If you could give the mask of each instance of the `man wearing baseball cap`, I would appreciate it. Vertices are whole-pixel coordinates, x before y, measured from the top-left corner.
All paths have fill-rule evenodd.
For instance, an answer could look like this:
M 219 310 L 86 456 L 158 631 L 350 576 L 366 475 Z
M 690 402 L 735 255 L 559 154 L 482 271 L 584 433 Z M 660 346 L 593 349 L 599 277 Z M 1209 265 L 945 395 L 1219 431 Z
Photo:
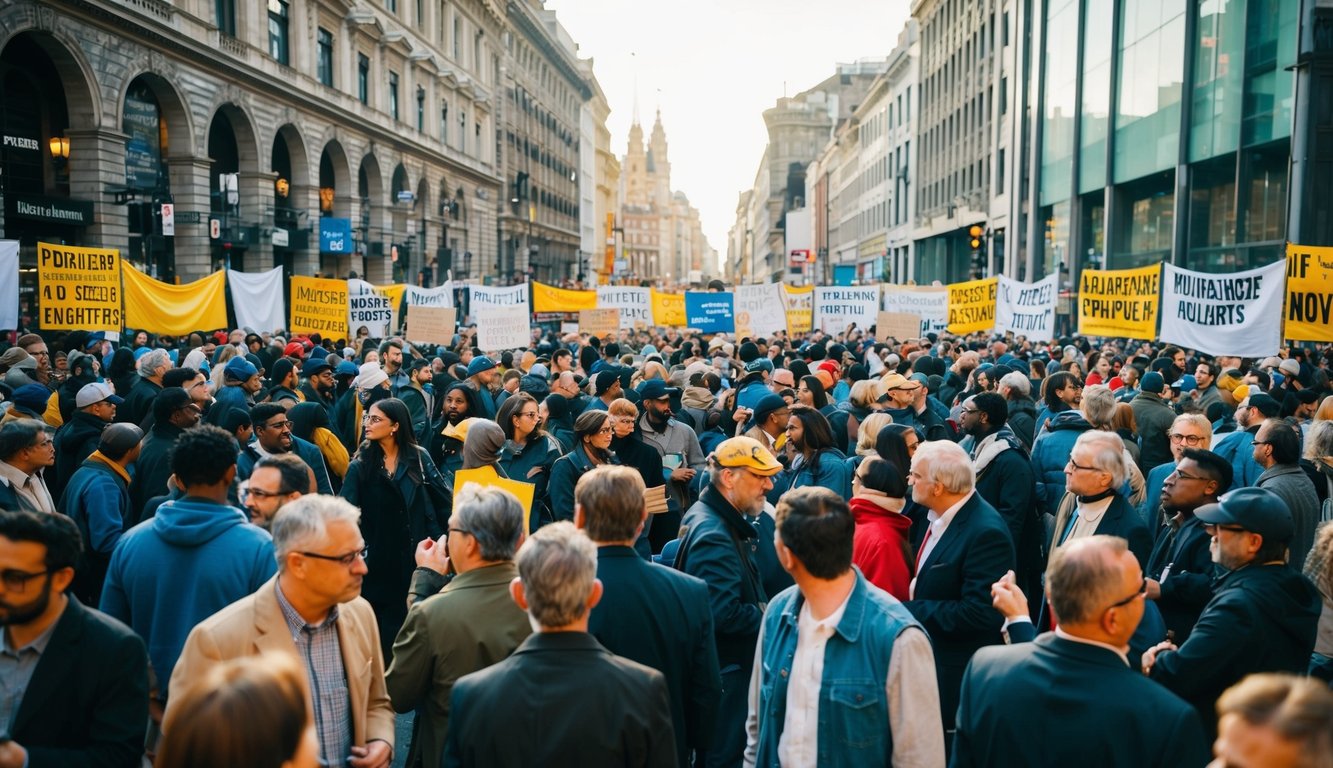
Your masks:
M 953 439 L 949 429 L 938 415 L 931 409 L 926 401 L 928 395 L 927 388 L 915 378 L 909 378 L 897 373 L 891 373 L 883 379 L 884 389 L 890 400 L 890 406 L 883 411 L 892 417 L 893 423 L 911 426 L 927 440 Z
M 1188 639 L 1178 648 L 1168 640 L 1145 652 L 1142 662 L 1144 672 L 1196 707 L 1210 735 L 1216 735 L 1215 703 L 1222 692 L 1251 673 L 1282 672 L 1305 674 L 1315 642 L 1322 601 L 1320 594 L 1307 579 L 1287 566 L 1287 547 L 1294 531 L 1291 515 L 1281 497 L 1262 488 L 1241 488 L 1220 496 L 1218 503 L 1201 506 L 1194 512 L 1210 536 L 1212 560 L 1229 572 L 1216 583 L 1213 594 Z
M 748 685 L 761 621 L 767 602 L 755 555 L 759 533 L 744 517 L 762 513 L 766 494 L 772 487 L 772 479 L 783 467 L 768 449 L 750 437 L 735 437 L 721 442 L 707 461 L 711 482 L 682 519 L 679 549 L 675 558 L 675 568 L 706 581 L 723 689 L 718 705 L 712 742 L 701 764 L 709 766 L 734 766 L 742 762 L 746 741 L 745 721 L 748 709 Z
M 72 476 L 79 467 L 97 448 L 99 438 L 108 424 L 114 421 L 118 406 L 124 402 L 107 382 L 93 382 L 85 385 L 77 392 L 75 402 L 76 410 L 68 421 L 56 432 L 55 439 L 56 461 L 54 478 L 47 479 L 53 498 L 58 499 Z
M 467 365 L 467 385 L 478 393 L 478 403 L 480 412 L 476 415 L 492 420 L 497 416 L 497 405 L 491 391 L 491 387 L 497 376 L 496 363 L 487 356 L 478 355 L 472 358 Z
M 323 356 L 317 355 L 302 366 L 301 373 L 307 381 L 298 388 L 307 402 L 316 402 L 324 407 L 331 417 L 333 408 L 336 401 L 336 381 L 333 367 L 329 363 Z

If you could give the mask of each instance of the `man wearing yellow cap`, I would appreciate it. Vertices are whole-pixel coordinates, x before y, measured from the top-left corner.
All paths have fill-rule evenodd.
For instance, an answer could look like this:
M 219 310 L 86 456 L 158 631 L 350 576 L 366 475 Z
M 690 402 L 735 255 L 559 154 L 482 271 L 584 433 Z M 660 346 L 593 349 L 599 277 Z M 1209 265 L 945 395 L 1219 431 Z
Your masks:
M 748 706 L 748 683 L 762 618 L 767 601 L 757 561 L 758 532 L 744 517 L 762 513 L 766 493 L 772 488 L 772 477 L 783 468 L 771 452 L 752 437 L 735 437 L 722 442 L 707 460 L 711 483 L 682 519 L 679 549 L 675 559 L 675 568 L 704 580 L 707 585 L 722 684 L 711 744 L 697 764 L 709 766 L 734 766 L 741 763 L 746 743 L 745 723 Z

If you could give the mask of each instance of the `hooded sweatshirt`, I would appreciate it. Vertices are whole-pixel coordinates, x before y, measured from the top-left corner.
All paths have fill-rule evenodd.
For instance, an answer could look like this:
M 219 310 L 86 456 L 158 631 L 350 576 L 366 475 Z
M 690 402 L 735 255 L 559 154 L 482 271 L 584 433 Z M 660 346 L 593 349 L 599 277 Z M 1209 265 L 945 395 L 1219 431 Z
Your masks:
M 121 538 L 112 555 L 99 609 L 130 626 L 144 640 L 161 689 L 160 698 L 166 699 L 165 687 L 190 631 L 197 623 L 255 591 L 276 573 L 276 562 L 270 533 L 249 523 L 246 515 L 236 508 L 193 496 L 162 503 L 154 517 L 132 528 Z

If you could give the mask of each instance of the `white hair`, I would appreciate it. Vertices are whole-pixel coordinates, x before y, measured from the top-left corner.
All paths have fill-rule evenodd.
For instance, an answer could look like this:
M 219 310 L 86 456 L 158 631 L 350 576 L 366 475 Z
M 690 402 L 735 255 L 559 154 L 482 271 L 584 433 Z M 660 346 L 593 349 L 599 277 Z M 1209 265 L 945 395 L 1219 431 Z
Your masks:
M 542 627 L 553 628 L 567 626 L 585 615 L 597 568 L 597 550 L 593 542 L 570 522 L 562 521 L 545 526 L 527 540 L 519 550 L 516 561 L 531 620 Z
M 164 364 L 171 365 L 171 361 L 169 353 L 163 349 L 153 349 L 139 358 L 136 365 L 137 371 L 139 376 L 146 379 L 152 376 L 157 368 Z
M 976 477 L 972 462 L 966 451 L 951 441 L 941 440 L 920 443 L 912 459 L 912 464 L 927 481 L 937 483 L 953 494 L 966 494 L 974 489 Z
M 998 389 L 1002 390 L 1007 389 L 1012 390 L 1024 397 L 1029 396 L 1031 391 L 1031 384 L 1029 378 L 1019 371 L 1014 371 L 1004 375 L 1000 380 L 998 384 Z
M 1128 468 L 1125 461 L 1126 448 L 1123 441 L 1117 433 L 1098 430 L 1091 430 L 1083 433 L 1076 439 L 1075 449 L 1085 445 L 1093 450 L 1092 466 L 1111 475 L 1110 488 L 1119 492 L 1128 477 Z

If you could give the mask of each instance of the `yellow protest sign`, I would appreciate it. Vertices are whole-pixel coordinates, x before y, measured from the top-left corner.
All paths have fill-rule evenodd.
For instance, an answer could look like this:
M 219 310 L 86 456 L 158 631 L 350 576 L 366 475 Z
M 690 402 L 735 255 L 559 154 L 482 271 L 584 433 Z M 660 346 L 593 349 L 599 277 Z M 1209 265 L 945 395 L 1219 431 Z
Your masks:
M 592 290 L 575 290 L 565 289 L 533 281 L 532 286 L 532 301 L 533 311 L 538 313 L 549 312 L 573 312 L 597 308 L 597 292 Z
M 38 326 L 44 330 L 121 330 L 123 326 L 121 306 L 121 265 L 118 250 L 57 245 L 38 242 L 38 268 L 40 321 Z
M 998 277 L 963 282 L 948 285 L 948 331 L 958 335 L 992 330 L 995 325 L 995 318 Z
M 193 282 L 181 285 L 163 283 L 139 271 L 129 264 L 124 264 L 124 314 L 126 327 L 158 334 L 185 335 L 197 329 L 209 330 L 227 327 L 225 299 L 225 271 L 219 271 Z
M 1287 269 L 1284 308 L 1284 339 L 1323 342 L 1333 341 L 1333 247 L 1318 247 L 1287 244 Z
M 601 309 L 584 309 L 579 311 L 579 332 L 598 337 L 617 336 L 620 326 L 620 310 L 616 308 L 603 308 Z
M 335 339 L 347 337 L 349 306 L 348 285 L 346 280 L 292 276 L 291 281 L 291 294 L 290 299 L 291 315 L 290 331 L 293 335 L 318 333 L 326 337 Z
M 455 493 L 463 488 L 470 482 L 486 487 L 497 487 L 509 492 L 515 496 L 522 506 L 524 513 L 523 531 L 530 531 L 530 521 L 535 491 L 535 484 L 500 477 L 493 467 L 485 466 L 481 468 L 456 470 L 454 477 L 454 485 Z
M 659 292 L 654 288 L 650 292 L 652 305 L 653 321 L 656 326 L 684 326 L 687 321 L 684 295 Z
M 1079 279 L 1079 334 L 1089 336 L 1106 336 L 1150 340 L 1156 338 L 1159 303 L 1161 264 L 1141 268 L 1121 270 L 1083 270 Z
M 784 284 L 783 289 L 787 326 L 789 335 L 794 335 L 809 332 L 813 326 L 813 285 L 795 286 Z

